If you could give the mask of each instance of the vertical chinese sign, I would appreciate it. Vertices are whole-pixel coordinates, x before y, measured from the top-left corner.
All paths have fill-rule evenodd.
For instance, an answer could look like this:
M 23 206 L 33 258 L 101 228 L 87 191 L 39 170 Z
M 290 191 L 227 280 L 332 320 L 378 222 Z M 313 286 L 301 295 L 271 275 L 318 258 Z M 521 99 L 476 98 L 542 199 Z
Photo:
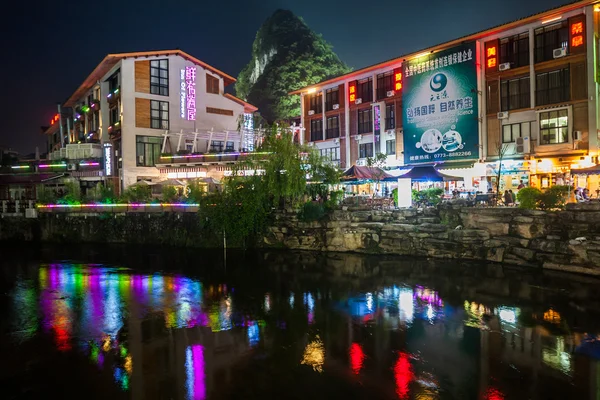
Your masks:
M 475 43 L 468 43 L 425 57 L 421 57 L 403 64 L 404 77 L 402 98 L 403 102 L 404 155 L 404 164 L 419 164 L 452 160 L 475 159 L 479 158 L 478 106 L 477 91 L 476 50 Z
M 186 68 L 181 70 L 180 79 L 180 113 L 181 117 L 192 121 L 196 121 L 196 74 L 197 68 L 192 66 L 187 66 Z

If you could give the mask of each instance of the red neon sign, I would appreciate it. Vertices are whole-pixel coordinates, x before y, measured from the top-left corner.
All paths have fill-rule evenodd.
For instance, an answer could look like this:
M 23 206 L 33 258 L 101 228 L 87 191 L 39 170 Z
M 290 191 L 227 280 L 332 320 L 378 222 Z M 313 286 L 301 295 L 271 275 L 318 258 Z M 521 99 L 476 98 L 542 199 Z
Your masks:
M 570 19 L 569 31 L 570 35 L 570 46 L 571 52 L 578 50 L 577 53 L 580 51 L 583 51 L 583 47 L 585 43 L 584 35 L 585 33 L 585 23 L 582 16 L 577 16 Z
M 402 88 L 402 70 L 399 68 L 394 70 L 394 90 L 396 91 L 400 91 Z
M 354 102 L 356 99 L 356 88 L 357 86 L 356 81 L 349 83 L 349 100 L 350 102 Z
M 496 69 L 497 67 L 497 56 L 498 52 L 497 41 L 493 41 L 495 42 L 490 42 L 486 43 L 486 48 L 485 52 L 486 60 L 486 66 L 488 70 Z

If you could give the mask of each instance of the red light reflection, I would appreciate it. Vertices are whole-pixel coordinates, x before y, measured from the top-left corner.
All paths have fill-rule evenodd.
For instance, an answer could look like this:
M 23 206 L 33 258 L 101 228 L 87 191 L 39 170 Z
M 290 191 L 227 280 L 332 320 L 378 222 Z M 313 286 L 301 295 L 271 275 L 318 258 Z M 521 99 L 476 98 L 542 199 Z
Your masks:
M 414 376 L 412 371 L 412 367 L 410 363 L 409 356 L 407 353 L 401 352 L 400 351 L 398 359 L 394 367 L 394 375 L 396 386 L 396 393 L 400 399 L 408 399 L 409 389 L 410 391 L 409 385 Z
M 365 355 L 361 345 L 357 343 L 352 343 L 349 350 L 350 358 L 351 368 L 354 374 L 359 374 L 364 362 Z

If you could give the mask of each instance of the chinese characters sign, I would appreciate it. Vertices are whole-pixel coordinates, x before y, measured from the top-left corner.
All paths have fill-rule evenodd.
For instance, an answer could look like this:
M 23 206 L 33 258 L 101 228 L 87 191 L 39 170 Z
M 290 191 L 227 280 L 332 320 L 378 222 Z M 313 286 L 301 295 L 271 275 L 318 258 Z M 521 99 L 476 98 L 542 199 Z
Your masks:
M 349 83 L 349 90 L 348 88 L 349 94 L 349 101 L 350 103 L 354 103 L 356 100 L 356 98 L 357 82 L 355 81 Z
M 584 39 L 585 31 L 584 16 L 579 15 L 569 19 L 570 53 L 581 53 L 584 49 Z
M 418 164 L 463 159 L 475 159 L 479 157 L 478 113 L 476 59 L 475 43 L 467 43 L 439 53 L 406 62 L 403 66 L 404 79 L 402 96 L 403 100 L 404 164 Z
M 485 51 L 486 69 L 489 71 L 496 71 L 498 64 L 498 40 L 493 40 L 495 41 L 485 43 Z
M 188 66 L 186 68 L 181 70 L 180 78 L 181 82 L 180 85 L 180 110 L 181 118 L 184 118 L 188 120 L 196 120 L 196 67 Z
M 109 143 L 105 143 L 103 148 L 104 150 L 104 168 L 105 176 L 111 176 L 112 174 L 112 145 Z

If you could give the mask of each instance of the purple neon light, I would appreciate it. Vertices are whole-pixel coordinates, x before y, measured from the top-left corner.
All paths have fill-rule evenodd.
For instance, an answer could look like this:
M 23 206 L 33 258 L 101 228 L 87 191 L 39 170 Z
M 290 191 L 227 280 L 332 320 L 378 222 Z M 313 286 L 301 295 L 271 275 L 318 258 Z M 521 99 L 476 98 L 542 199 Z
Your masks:
M 82 166 L 98 166 L 101 164 L 98 162 L 83 162 L 78 165 Z

